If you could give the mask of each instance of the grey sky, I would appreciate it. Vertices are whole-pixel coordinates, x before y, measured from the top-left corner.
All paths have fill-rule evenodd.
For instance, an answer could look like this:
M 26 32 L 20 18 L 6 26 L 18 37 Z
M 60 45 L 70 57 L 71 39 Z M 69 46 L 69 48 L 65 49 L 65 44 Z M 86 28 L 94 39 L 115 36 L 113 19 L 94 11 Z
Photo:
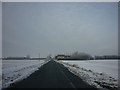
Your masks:
M 23 56 L 29 54 L 32 56 L 38 56 L 38 52 L 39 54 L 40 52 L 41 56 L 45 57 L 50 54 L 54 55 L 60 53 L 72 53 L 76 51 L 90 53 L 88 54 L 94 55 L 115 54 L 119 53 L 118 52 L 118 9 L 117 2 L 115 2 L 109 3 L 111 2 L 103 3 L 65 3 L 41 3 L 43 2 L 37 3 L 5 3 L 4 1 L 3 6 L 3 38 L 3 56 Z

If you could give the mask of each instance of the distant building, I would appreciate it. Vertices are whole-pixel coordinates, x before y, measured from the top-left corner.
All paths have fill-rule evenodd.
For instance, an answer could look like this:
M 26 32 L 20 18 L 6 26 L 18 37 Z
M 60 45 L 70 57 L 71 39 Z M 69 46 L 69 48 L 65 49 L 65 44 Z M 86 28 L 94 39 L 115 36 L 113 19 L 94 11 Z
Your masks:
M 62 54 L 58 54 L 60 55 L 55 56 L 55 59 L 64 59 L 65 57 L 66 56 Z
M 55 59 L 59 60 L 62 59 L 66 59 L 70 57 L 70 55 L 59 54 L 55 56 Z

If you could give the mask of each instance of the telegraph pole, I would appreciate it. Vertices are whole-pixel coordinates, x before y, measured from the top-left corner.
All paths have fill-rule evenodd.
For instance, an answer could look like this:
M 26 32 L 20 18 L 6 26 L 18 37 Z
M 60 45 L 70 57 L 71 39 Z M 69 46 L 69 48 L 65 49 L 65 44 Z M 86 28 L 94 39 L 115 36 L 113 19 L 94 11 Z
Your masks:
M 38 54 L 39 57 L 39 61 L 40 59 L 40 52 L 39 55 Z

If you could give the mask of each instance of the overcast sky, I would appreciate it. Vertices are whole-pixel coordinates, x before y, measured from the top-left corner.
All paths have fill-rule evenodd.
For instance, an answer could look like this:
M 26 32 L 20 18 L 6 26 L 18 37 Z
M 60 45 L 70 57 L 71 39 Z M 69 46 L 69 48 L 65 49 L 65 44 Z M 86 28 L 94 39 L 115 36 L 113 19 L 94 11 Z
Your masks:
M 57 54 L 68 53 L 66 54 L 72 53 L 76 51 L 80 52 L 84 52 L 88 53 L 92 55 L 116 54 L 118 54 L 118 4 L 117 2 L 97 3 L 81 3 L 83 2 L 72 3 L 66 2 L 68 3 L 59 3 L 61 2 L 53 3 L 54 2 L 46 3 L 41 3 L 43 2 L 35 3 L 5 3 L 4 1 L 3 5 L 3 9 L 2 7 L 3 13 L 2 12 L 3 18 L 2 27 L 3 32 L 2 33 L 3 37 L 2 42 L 3 40 L 3 56 L 24 56 L 29 54 L 32 57 L 37 57 L 39 52 L 41 56 L 41 57 L 45 57 L 50 54 L 54 55 Z

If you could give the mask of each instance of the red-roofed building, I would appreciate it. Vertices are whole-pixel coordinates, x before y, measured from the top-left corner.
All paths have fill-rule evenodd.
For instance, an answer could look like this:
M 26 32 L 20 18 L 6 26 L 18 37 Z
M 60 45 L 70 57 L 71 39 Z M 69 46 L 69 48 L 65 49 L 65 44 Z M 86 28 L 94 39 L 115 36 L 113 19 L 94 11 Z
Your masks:
M 70 55 L 58 54 L 59 55 L 55 56 L 55 59 L 65 59 L 69 57 L 70 57 Z

